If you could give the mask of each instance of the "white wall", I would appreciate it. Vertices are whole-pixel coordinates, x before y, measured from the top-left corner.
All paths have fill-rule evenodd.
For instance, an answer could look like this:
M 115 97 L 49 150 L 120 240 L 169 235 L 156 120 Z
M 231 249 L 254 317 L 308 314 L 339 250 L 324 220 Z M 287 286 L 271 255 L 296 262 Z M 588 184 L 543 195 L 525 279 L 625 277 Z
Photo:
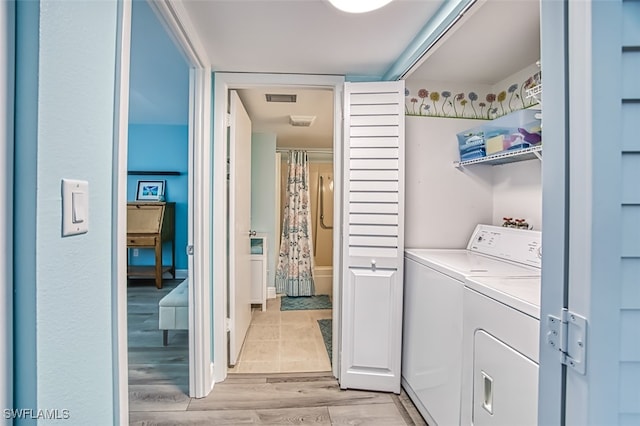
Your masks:
M 476 223 L 491 223 L 493 203 L 493 180 L 491 167 L 485 165 L 473 166 L 461 170 L 454 167 L 453 162 L 459 159 L 456 133 L 478 125 L 478 120 L 420 117 L 405 117 L 406 156 L 405 163 L 405 248 L 461 248 L 465 247 Z
M 518 90 L 513 93 L 519 96 L 524 82 L 540 71 L 536 64 L 532 64 L 494 85 L 471 84 L 463 82 L 441 82 L 410 79 L 406 82 L 407 91 L 406 104 L 407 114 L 406 119 L 406 226 L 405 247 L 458 248 L 465 246 L 475 224 L 482 223 L 501 225 L 504 217 L 523 218 L 538 231 L 542 229 L 542 201 L 541 165 L 538 159 L 498 166 L 474 165 L 459 169 L 453 168 L 452 163 L 459 159 L 456 133 L 485 124 L 488 120 L 426 117 L 427 113 L 423 111 L 421 115 L 410 115 L 419 112 L 421 103 L 429 104 L 433 102 L 428 98 L 419 98 L 417 103 L 412 103 L 411 99 L 416 98 L 420 89 L 441 92 L 446 89 L 452 93 L 451 102 L 457 93 L 463 93 L 467 104 L 463 112 L 461 104 L 457 103 L 458 116 L 480 116 L 480 102 L 486 102 L 485 94 L 507 90 L 512 85 L 517 84 Z M 522 100 L 508 95 L 505 110 L 515 109 L 522 107 Z M 476 115 L 469 102 L 469 92 L 475 92 L 479 97 L 474 106 Z M 430 111 L 443 107 L 445 101 L 441 99 Z M 444 107 L 450 116 L 454 115 L 451 105 Z M 533 101 L 525 100 L 526 105 Z
M 267 286 L 275 287 L 276 253 L 274 249 L 274 242 L 279 240 L 275 227 L 276 222 L 275 211 L 276 189 L 275 185 L 276 179 L 276 165 L 275 161 L 276 135 L 268 133 L 252 133 L 251 190 L 251 227 L 258 232 L 267 234 L 268 251 L 267 256 Z
M 16 180 L 16 229 L 22 229 L 20 250 L 16 251 L 16 333 L 16 408 L 69 410 L 68 424 L 114 424 L 114 375 L 112 315 L 112 257 L 113 195 L 112 186 L 117 23 L 117 1 L 93 2 L 21 2 L 17 3 L 18 27 L 17 70 L 16 143 L 16 169 L 20 173 Z M 89 233 L 61 238 L 61 178 L 83 179 L 89 181 Z
M 453 162 L 459 159 L 456 133 L 478 126 L 482 122 L 476 120 L 406 116 L 406 171 L 405 248 L 464 248 L 476 224 L 480 223 L 502 225 L 504 216 L 524 219 L 538 231 L 542 228 L 542 205 L 541 164 L 538 159 L 497 166 L 478 164 L 458 169 L 453 166 Z
M 542 231 L 542 184 L 541 163 L 538 159 L 495 166 L 493 168 L 493 224 L 499 225 L 503 223 L 503 218 L 508 217 L 525 219 L 535 230 Z

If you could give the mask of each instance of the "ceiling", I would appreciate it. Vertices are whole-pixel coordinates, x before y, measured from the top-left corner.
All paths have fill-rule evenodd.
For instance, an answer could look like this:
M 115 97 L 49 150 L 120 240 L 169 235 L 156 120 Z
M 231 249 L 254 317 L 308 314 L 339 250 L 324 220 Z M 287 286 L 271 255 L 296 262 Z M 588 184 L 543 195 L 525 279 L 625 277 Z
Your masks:
M 326 0 L 183 0 L 184 6 L 205 47 L 213 69 L 223 71 L 325 74 L 378 77 L 386 72 L 445 0 L 396 0 L 378 10 L 363 14 L 352 14 L 339 11 Z
M 206 51 L 214 71 L 346 75 L 348 79 L 377 79 L 389 70 L 442 4 L 444 0 L 396 0 L 379 10 L 364 14 L 348 14 L 335 9 L 325 0 L 183 0 L 183 5 Z M 423 62 L 409 72 L 407 79 L 488 84 L 495 83 L 535 62 L 539 57 L 539 0 L 479 0 L 451 30 L 427 54 Z M 252 121 L 254 131 L 276 133 L 279 147 L 331 147 L 333 132 L 333 104 L 331 91 L 299 90 L 297 103 L 266 103 L 264 93 L 293 93 L 283 88 L 238 90 Z M 163 62 L 174 56 L 162 54 L 176 46 L 159 49 L 152 39 L 150 45 L 135 52 L 141 56 L 135 63 L 132 57 L 132 117 L 138 108 L 148 108 L 147 121 L 168 102 L 168 110 L 184 105 L 183 116 L 186 124 L 186 107 L 188 92 L 183 83 L 172 85 L 166 74 L 183 73 L 184 59 L 174 60 L 181 63 L 178 70 Z M 314 115 L 316 119 L 311 127 L 305 128 L 289 126 L 289 115 Z M 184 91 L 181 103 L 172 102 L 177 89 Z M 137 72 L 140 87 L 134 86 L 134 66 L 144 69 Z M 144 30 L 148 40 L 159 36 L 153 31 Z M 136 14 L 134 9 L 132 33 L 135 37 Z M 151 60 L 144 57 L 155 54 L 164 58 Z M 144 95 L 150 89 L 158 91 L 155 95 Z
M 445 82 L 458 82 L 493 85 L 540 60 L 540 4 L 538 0 L 488 0 L 471 8 L 452 30 L 423 58 L 424 62 L 411 73 L 409 79 Z

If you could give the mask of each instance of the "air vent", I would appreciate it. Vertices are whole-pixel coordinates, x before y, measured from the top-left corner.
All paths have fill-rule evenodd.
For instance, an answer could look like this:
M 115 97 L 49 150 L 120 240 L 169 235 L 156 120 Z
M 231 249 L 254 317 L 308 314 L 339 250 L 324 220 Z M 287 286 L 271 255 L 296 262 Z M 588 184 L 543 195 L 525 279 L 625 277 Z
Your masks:
M 297 127 L 310 127 L 313 123 L 316 117 L 314 116 L 297 116 L 291 115 L 289 120 L 291 125 Z
M 266 100 L 268 102 L 274 102 L 295 103 L 297 100 L 297 95 L 295 94 L 265 94 Z

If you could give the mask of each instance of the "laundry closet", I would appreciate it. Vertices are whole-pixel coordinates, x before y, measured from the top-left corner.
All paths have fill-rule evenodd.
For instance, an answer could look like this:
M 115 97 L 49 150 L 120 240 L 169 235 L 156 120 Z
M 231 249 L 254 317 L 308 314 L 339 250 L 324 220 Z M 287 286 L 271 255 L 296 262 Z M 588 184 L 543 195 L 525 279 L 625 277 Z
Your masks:
M 539 12 L 539 3 L 532 2 L 487 2 L 475 6 L 429 53 L 406 79 L 405 118 L 406 153 L 405 168 L 405 288 L 402 383 L 407 392 L 429 424 L 537 424 L 539 307 L 542 246 L 542 123 Z M 468 156 L 472 135 L 482 135 L 482 152 Z

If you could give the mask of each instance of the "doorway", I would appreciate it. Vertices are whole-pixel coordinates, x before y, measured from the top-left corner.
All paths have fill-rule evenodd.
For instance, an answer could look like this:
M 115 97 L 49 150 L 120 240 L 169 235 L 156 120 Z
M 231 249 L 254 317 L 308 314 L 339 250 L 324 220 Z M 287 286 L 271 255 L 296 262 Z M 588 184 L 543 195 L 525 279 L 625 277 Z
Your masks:
M 189 394 L 189 337 L 186 325 L 188 321 L 187 297 L 163 309 L 159 306 L 165 298 L 179 293 L 178 287 L 189 277 L 188 259 L 185 249 L 188 240 L 189 178 L 189 67 L 182 54 L 168 34 L 149 3 L 133 1 L 131 13 L 131 37 L 127 158 L 127 210 L 136 211 L 142 209 L 151 213 L 160 212 L 161 224 L 161 239 L 161 267 L 162 279 L 148 278 L 159 266 L 152 246 L 131 247 L 131 238 L 127 238 L 127 330 L 129 403 L 131 412 L 149 409 L 148 396 L 164 391 L 164 387 L 171 386 L 177 398 Z M 162 182 L 162 191 L 157 199 L 146 199 L 140 191 L 145 182 Z M 175 312 L 175 320 L 169 321 L 163 310 Z M 133 220 L 127 220 L 132 226 L 127 232 L 142 232 L 141 228 L 133 229 Z M 145 219 L 140 225 L 149 223 Z
M 235 266 L 230 266 L 230 280 L 235 280 L 229 295 L 233 301 L 229 303 L 231 327 L 230 335 L 229 372 L 260 373 L 331 371 L 332 319 L 331 299 L 333 291 L 333 195 L 334 95 L 331 88 L 269 87 L 232 90 L 230 130 L 231 139 L 243 133 L 240 128 L 241 119 L 235 115 L 244 116 L 245 109 L 251 130 L 251 152 L 230 160 L 230 179 L 241 179 L 247 172 L 236 178 L 234 163 L 243 162 L 245 155 L 251 156 L 251 182 L 248 190 L 251 194 L 250 225 L 244 226 L 256 234 L 251 239 L 251 300 L 254 308 L 249 318 L 251 323 L 245 328 L 242 312 L 237 306 L 237 300 L 243 297 L 240 278 L 233 276 Z M 313 252 L 313 271 L 315 290 L 313 297 L 287 297 L 283 288 L 276 293 L 275 282 L 279 261 L 284 208 L 288 198 L 286 194 L 289 153 L 293 150 L 301 150 L 307 153 L 308 169 L 305 179 L 309 200 L 309 250 Z M 229 217 L 229 227 L 234 229 L 238 227 L 236 214 Z M 232 189 L 228 205 L 235 206 L 237 189 Z M 237 150 L 235 146 L 228 148 L 232 157 Z M 243 106 L 240 112 L 233 102 L 241 102 Z M 308 126 L 295 126 L 302 121 Z M 232 181 L 230 188 L 238 187 Z M 245 239 L 242 232 L 237 238 Z M 234 247 L 233 258 L 238 256 Z
M 333 118 L 331 143 L 333 152 L 341 152 L 341 128 L 335 123 L 341 123 L 341 109 L 342 85 L 344 81 L 343 77 L 287 75 L 252 74 L 216 73 L 214 77 L 215 88 L 214 111 L 214 140 L 226 140 L 226 129 L 220 125 L 225 108 L 219 108 L 220 105 L 228 105 L 228 91 L 268 88 L 276 87 L 280 89 L 309 90 L 328 90 L 332 92 Z M 214 342 L 226 342 L 225 318 L 227 318 L 226 295 L 226 286 L 214 285 Z M 214 189 L 213 193 L 214 204 L 226 205 L 222 184 L 226 181 L 224 174 L 226 167 L 225 161 L 220 161 L 228 157 L 225 144 L 214 144 Z M 228 370 L 227 345 L 214 344 L 215 370 L 215 381 L 222 381 L 226 377 Z M 217 259 L 227 259 L 226 244 L 218 239 L 214 241 L 213 251 L 214 267 L 214 282 L 227 282 L 227 271 L 222 268 L 216 268 Z M 226 217 L 214 210 L 214 233 L 225 233 L 228 226 Z M 332 319 L 332 347 L 336 350 L 337 328 L 339 323 L 337 310 L 331 312 Z M 338 177 L 341 172 L 341 157 L 336 156 L 333 166 L 334 180 L 339 181 Z M 339 305 L 336 288 L 337 280 L 334 274 L 331 283 L 334 307 Z M 334 188 L 334 200 L 340 200 L 340 188 Z M 339 241 L 336 237 L 337 230 L 335 226 L 333 230 L 334 244 Z M 333 250 L 334 265 L 338 264 L 335 260 L 339 250 Z M 334 361 L 331 369 L 337 375 L 337 367 Z M 336 202 L 333 209 L 335 215 L 340 203 Z M 221 364 L 216 360 L 225 360 Z M 269 243 L 270 248 L 276 245 Z M 275 182 L 273 184 L 275 193 Z M 275 204 L 273 210 L 275 215 Z
M 205 319 L 204 315 L 210 315 L 210 309 L 203 307 L 210 298 L 210 287 L 204 283 L 210 283 L 209 256 L 212 237 L 209 218 L 205 216 L 205 206 L 210 205 L 211 191 L 209 184 L 211 158 L 209 141 L 211 136 L 209 115 L 211 106 L 211 71 L 206 65 L 205 54 L 190 43 L 190 35 L 178 22 L 173 4 L 167 2 L 146 2 L 161 23 L 160 32 L 164 37 L 166 28 L 171 32 L 171 43 L 175 43 L 179 54 L 176 62 L 186 64 L 188 84 L 187 95 L 187 172 L 183 175 L 187 180 L 186 247 L 176 249 L 187 253 L 188 297 L 188 388 L 187 395 L 180 389 L 183 398 L 207 396 L 213 385 L 213 375 L 210 318 Z M 131 7 L 125 2 L 123 8 L 122 63 L 120 72 L 122 76 L 118 121 L 116 131 L 118 135 L 117 150 L 117 163 L 114 170 L 117 181 L 114 197 L 117 201 L 117 229 L 114 271 L 117 281 L 115 293 L 118 301 L 115 314 L 117 318 L 118 342 L 113 355 L 118 361 L 117 394 L 121 421 L 125 422 L 129 413 L 127 321 L 127 283 L 126 272 L 127 246 L 126 239 L 127 217 L 126 212 L 128 168 L 127 164 L 129 112 L 128 101 L 132 96 L 149 105 L 154 104 L 139 93 L 130 93 L 129 86 L 130 60 Z M 149 50 L 155 50 L 157 46 L 152 45 Z M 165 94 L 161 89 L 156 94 Z

